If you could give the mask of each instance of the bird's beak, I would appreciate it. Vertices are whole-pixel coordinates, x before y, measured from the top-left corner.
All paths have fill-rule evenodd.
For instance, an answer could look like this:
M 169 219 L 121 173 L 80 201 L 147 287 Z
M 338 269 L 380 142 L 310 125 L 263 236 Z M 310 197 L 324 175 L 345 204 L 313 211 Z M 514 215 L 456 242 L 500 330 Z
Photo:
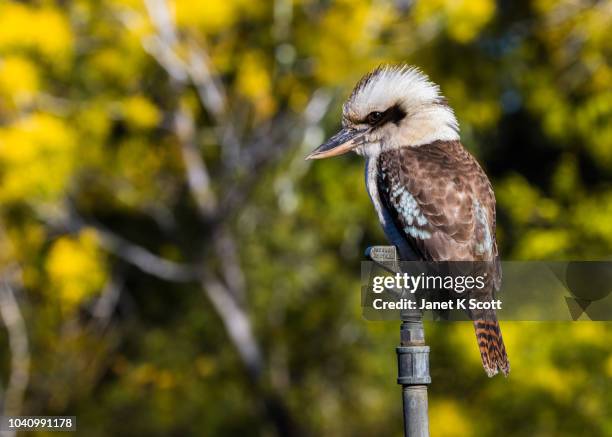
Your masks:
M 362 135 L 365 131 L 365 129 L 350 129 L 344 128 L 338 132 L 327 141 L 318 147 L 306 157 L 307 160 L 314 159 L 322 159 L 343 154 L 353 149 L 361 144 Z

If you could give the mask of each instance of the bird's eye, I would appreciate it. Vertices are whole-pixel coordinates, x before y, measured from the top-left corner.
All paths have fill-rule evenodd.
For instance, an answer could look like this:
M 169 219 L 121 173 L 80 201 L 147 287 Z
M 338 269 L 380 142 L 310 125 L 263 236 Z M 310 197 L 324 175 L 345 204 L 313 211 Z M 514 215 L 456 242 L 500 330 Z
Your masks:
M 379 122 L 382 118 L 383 114 L 381 112 L 375 111 L 368 114 L 367 119 L 368 124 L 373 125 L 374 125 Z

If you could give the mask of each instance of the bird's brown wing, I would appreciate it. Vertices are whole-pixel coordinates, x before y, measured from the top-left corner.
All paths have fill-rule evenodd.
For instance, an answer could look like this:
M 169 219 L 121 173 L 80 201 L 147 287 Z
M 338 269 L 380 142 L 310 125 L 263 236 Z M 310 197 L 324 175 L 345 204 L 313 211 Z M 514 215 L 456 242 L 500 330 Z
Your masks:
M 438 141 L 433 143 L 417 147 L 406 147 L 381 153 L 378 163 L 379 192 L 384 204 L 390 212 L 397 227 L 402 230 L 412 247 L 427 261 L 493 261 L 497 259 L 497 248 L 495 240 L 495 199 L 488 179 L 474 158 L 456 141 L 446 142 Z

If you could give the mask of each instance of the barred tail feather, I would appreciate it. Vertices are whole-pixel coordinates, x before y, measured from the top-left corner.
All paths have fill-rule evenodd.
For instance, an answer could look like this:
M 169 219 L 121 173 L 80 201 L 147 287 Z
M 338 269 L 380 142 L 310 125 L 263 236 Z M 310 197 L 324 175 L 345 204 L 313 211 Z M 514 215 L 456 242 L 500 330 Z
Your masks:
M 492 318 L 488 317 L 485 319 L 478 319 L 474 320 L 474 327 L 484 369 L 489 377 L 496 375 L 500 371 L 507 377 L 510 371 L 510 366 L 504 344 L 499 323 L 494 315 Z

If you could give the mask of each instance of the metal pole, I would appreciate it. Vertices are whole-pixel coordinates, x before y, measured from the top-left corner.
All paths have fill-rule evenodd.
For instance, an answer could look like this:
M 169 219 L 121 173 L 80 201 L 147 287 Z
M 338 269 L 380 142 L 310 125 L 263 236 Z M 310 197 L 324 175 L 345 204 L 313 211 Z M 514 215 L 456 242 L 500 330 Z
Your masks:
M 429 346 L 425 345 L 424 331 L 421 312 L 417 310 L 408 310 L 401 314 L 402 323 L 400 327 L 401 344 L 396 349 L 398 360 L 398 377 L 397 381 L 402 387 L 404 426 L 404 437 L 429 437 L 427 385 L 431 383 L 431 378 L 429 374 Z
M 431 378 L 429 372 L 429 346 L 426 345 L 421 310 L 405 310 L 400 313 L 401 324 L 400 329 L 400 345 L 396 349 L 398 364 L 398 376 L 397 381 L 402 387 L 404 430 L 404 437 L 429 437 L 428 406 L 427 385 L 431 383 Z M 395 246 L 376 246 L 368 248 L 365 255 L 387 270 L 394 273 L 401 273 L 400 262 Z M 408 299 L 415 300 L 416 294 L 409 294 Z

